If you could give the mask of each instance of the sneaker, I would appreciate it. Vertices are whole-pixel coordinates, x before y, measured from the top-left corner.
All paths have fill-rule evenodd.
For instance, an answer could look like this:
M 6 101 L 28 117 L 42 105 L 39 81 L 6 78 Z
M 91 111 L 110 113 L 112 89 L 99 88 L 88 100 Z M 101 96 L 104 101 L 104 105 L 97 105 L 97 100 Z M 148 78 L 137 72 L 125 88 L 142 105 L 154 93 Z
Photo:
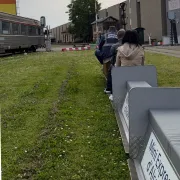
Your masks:
M 109 96 L 109 100 L 112 101 L 113 101 L 113 95 L 112 94 Z
M 111 90 L 107 89 L 104 89 L 104 93 L 109 94 L 111 94 Z

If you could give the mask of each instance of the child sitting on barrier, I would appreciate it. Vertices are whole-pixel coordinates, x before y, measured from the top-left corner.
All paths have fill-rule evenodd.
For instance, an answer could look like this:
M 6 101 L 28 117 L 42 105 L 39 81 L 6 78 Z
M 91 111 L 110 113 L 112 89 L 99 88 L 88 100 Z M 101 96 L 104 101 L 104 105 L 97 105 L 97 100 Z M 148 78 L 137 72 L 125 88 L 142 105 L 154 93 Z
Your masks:
M 117 67 L 120 66 L 137 66 L 144 65 L 145 55 L 144 50 L 140 43 L 138 33 L 134 30 L 127 30 L 125 34 L 122 41 L 122 47 L 121 45 L 118 49 L 115 66 Z M 112 102 L 113 100 L 113 95 L 111 94 L 109 98 Z
M 117 51 L 118 47 L 122 45 L 122 38 L 123 38 L 125 34 L 125 30 L 124 29 L 120 29 L 117 34 L 118 40 L 118 42 L 112 46 L 110 51 L 111 53 L 112 58 L 111 59 L 111 66 L 108 72 L 107 80 L 106 89 L 103 91 L 108 94 L 112 94 L 112 82 L 111 71 L 115 64 L 116 60 Z

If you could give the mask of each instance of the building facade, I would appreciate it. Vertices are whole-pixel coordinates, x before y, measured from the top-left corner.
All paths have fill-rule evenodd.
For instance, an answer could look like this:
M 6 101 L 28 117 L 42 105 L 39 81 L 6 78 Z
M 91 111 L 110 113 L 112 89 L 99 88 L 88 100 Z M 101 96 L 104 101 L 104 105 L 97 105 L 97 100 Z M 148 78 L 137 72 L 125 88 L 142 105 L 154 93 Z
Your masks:
M 106 33 L 109 28 L 109 26 L 114 26 L 118 29 L 124 28 L 125 30 L 126 28 L 127 23 L 126 18 L 126 11 L 122 6 L 123 3 L 126 7 L 127 5 L 126 1 L 123 2 L 119 4 L 118 4 L 117 4 L 106 9 L 103 9 L 98 12 L 98 19 L 97 23 L 98 27 L 98 32 Z M 95 40 L 97 36 L 97 34 L 96 25 L 96 21 L 92 23 L 93 37 Z
M 74 42 L 74 36 L 68 32 L 68 29 L 71 24 L 72 23 L 67 23 L 65 24 L 64 24 L 60 26 L 56 27 L 52 29 L 51 30 L 52 35 L 51 33 L 52 38 L 56 39 L 55 40 L 55 42 L 60 43 L 70 43 Z
M 128 14 L 128 26 L 129 30 L 131 28 L 133 29 L 141 27 L 145 28 L 145 32 L 144 37 L 145 35 L 145 41 L 148 41 L 148 34 L 151 34 L 152 39 L 155 39 L 159 41 L 163 39 L 162 38 L 163 36 L 167 36 L 167 22 L 166 5 L 166 1 L 164 0 L 130 0 L 132 1 L 127 0 L 128 8 L 129 9 Z
M 107 8 L 107 9 L 100 10 L 98 13 L 98 18 L 100 19 L 108 17 L 112 17 L 118 20 L 117 27 L 118 29 L 123 28 L 127 28 L 123 26 L 128 22 L 124 22 L 123 24 L 124 19 L 126 19 L 126 16 L 127 12 L 126 14 L 127 9 L 124 10 L 126 11 L 123 11 L 122 4 L 126 4 L 124 5 L 127 6 L 127 2 L 125 1 L 123 2 L 115 5 Z
M 174 21 L 173 21 L 177 34 L 178 42 L 180 45 L 180 0 L 166 0 L 166 4 L 167 16 L 169 15 L 167 14 L 172 14 L 174 17 Z M 171 33 L 171 26 L 169 16 L 167 19 L 167 33 L 169 37 Z
M 98 32 L 104 33 L 108 33 L 107 32 L 110 26 L 115 26 L 118 30 L 118 21 L 119 23 L 118 19 L 115 18 L 111 16 L 109 16 L 104 18 L 98 19 L 97 23 L 98 27 Z M 93 34 L 93 39 L 95 40 L 97 37 L 96 22 L 95 20 L 92 24 Z
M 0 0 L 0 12 L 3 12 L 15 15 L 17 14 L 16 5 L 16 0 Z
M 118 4 L 115 5 L 103 10 L 99 11 L 99 19 L 109 16 L 111 16 L 117 19 L 118 19 L 118 29 L 122 28 L 127 29 L 132 29 L 141 28 L 141 27 L 145 29 L 144 34 L 144 40 L 147 42 L 149 38 L 149 35 L 151 35 L 151 38 L 160 41 L 163 39 L 163 36 L 168 36 L 168 31 L 167 10 L 167 1 L 180 1 L 180 0 L 127 0 L 122 3 Z M 176 10 L 179 12 L 180 14 L 180 11 Z M 122 7 L 123 4 L 123 9 Z

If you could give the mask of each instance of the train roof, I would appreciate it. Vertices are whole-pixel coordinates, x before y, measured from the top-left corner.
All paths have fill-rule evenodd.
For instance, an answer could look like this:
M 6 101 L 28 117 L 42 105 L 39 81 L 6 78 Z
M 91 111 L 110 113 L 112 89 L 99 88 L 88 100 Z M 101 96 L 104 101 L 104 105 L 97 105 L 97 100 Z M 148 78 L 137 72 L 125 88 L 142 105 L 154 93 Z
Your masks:
M 6 20 L 12 22 L 16 22 L 29 25 L 40 26 L 40 21 L 33 19 L 19 16 L 6 13 L 2 12 L 0 12 L 0 19 Z

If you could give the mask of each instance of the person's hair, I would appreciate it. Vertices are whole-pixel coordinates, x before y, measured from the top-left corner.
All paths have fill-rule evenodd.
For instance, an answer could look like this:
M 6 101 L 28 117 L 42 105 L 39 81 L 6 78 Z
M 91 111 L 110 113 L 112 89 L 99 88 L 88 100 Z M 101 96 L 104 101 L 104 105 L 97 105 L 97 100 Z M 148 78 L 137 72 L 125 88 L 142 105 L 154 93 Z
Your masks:
M 137 31 L 133 30 L 127 30 L 125 33 L 124 38 L 123 36 L 122 44 L 129 43 L 130 45 L 133 44 L 137 46 L 141 46 L 139 39 L 139 37 Z
M 118 38 L 118 39 L 122 39 L 124 36 L 126 31 L 124 29 L 120 29 L 117 34 Z

